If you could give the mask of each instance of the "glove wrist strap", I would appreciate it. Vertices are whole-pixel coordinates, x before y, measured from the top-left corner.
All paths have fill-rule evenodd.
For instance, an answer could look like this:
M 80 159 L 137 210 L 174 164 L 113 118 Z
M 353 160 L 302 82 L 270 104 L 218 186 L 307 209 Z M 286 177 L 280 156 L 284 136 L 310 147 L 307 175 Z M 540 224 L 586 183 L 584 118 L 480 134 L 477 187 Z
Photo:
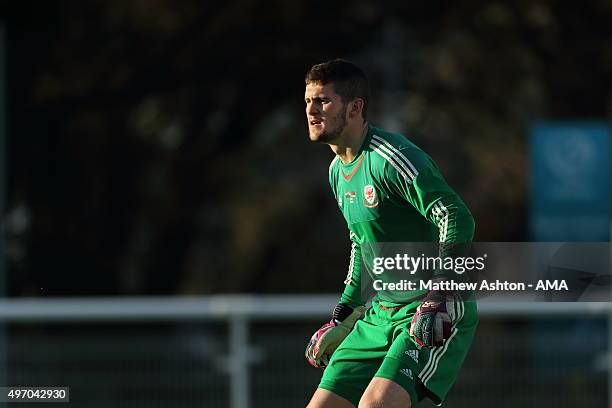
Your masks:
M 349 315 L 351 315 L 354 310 L 354 309 L 345 304 L 338 304 L 334 309 L 332 315 L 333 320 L 337 323 L 344 321 Z

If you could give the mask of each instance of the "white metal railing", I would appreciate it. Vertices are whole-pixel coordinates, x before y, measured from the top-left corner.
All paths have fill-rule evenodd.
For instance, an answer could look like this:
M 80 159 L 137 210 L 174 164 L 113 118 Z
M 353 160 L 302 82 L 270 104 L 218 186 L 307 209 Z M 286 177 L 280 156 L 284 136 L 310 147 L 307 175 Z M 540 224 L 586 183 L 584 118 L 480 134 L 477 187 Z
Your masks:
M 229 347 L 228 366 L 230 377 L 230 408 L 249 408 L 250 382 L 248 367 L 250 363 L 249 322 L 257 320 L 309 319 L 328 318 L 338 299 L 336 295 L 220 295 L 203 297 L 57 298 L 52 299 L 26 298 L 0 300 L 0 322 L 63 323 L 78 322 L 82 323 L 117 322 L 151 322 L 197 320 L 223 320 L 229 323 Z M 612 323 L 612 303 L 598 302 L 519 302 L 506 300 L 498 301 L 486 299 L 479 301 L 479 315 L 483 317 L 542 317 L 593 316 L 608 317 Z M 608 350 L 612 350 L 612 335 L 611 331 Z
M 93 322 L 106 321 L 118 322 L 127 320 L 150 321 L 188 320 L 192 319 L 225 320 L 233 317 L 244 316 L 247 320 L 309 319 L 320 317 L 328 317 L 338 300 L 338 295 L 217 295 L 202 297 L 121 297 L 97 298 L 21 298 L 0 300 L 0 321 L 11 322 L 32 322 L 36 321 L 53 322 L 89 321 Z M 485 299 L 478 301 L 479 315 L 502 317 L 541 316 L 602 315 L 612 312 L 612 304 L 605 302 L 520 302 L 508 300 L 499 301 Z

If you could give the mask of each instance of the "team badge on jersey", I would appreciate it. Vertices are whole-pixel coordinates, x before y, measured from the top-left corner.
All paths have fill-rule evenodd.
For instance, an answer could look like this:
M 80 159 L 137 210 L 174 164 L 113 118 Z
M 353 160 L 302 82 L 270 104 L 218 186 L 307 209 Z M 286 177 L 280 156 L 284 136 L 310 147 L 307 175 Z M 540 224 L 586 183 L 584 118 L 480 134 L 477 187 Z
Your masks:
M 378 206 L 379 202 L 378 197 L 374 188 L 372 185 L 366 185 L 364 188 L 364 206 L 371 208 Z

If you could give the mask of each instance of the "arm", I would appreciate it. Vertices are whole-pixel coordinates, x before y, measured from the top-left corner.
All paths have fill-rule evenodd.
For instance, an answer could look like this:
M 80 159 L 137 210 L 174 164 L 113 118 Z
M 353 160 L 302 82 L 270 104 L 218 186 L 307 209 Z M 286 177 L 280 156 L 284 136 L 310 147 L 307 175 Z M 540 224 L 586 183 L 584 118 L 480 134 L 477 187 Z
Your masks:
M 344 282 L 345 287 L 338 304 L 333 311 L 331 320 L 316 331 L 311 338 L 305 350 L 305 356 L 310 365 L 316 367 L 325 368 L 329 362 L 329 358 L 352 329 L 355 323 L 363 314 L 365 310 L 361 296 L 360 278 L 361 262 L 361 246 L 355 234 L 350 230 L 351 250 L 347 275 Z M 336 156 L 329 167 L 329 181 L 336 203 L 338 199 L 336 189 L 338 169 L 334 166 L 338 160 Z
M 463 201 L 453 189 L 447 184 L 436 165 L 423 151 L 411 149 L 402 156 L 407 170 L 401 167 L 388 166 L 386 177 L 391 189 L 408 202 L 424 217 L 436 226 L 439 232 L 439 256 L 443 259 L 447 257 L 455 257 L 467 255 L 474 234 L 475 226 L 474 220 L 469 210 Z M 445 271 L 441 270 L 434 272 L 436 276 L 446 276 Z M 397 155 L 404 153 L 398 150 Z
M 347 276 L 344 282 L 345 288 L 338 304 L 334 309 L 332 315 L 332 319 L 313 334 L 306 348 L 305 355 L 308 362 L 315 367 L 325 368 L 327 365 L 331 356 L 352 329 L 358 319 L 362 317 L 365 311 L 361 297 L 361 291 L 360 282 L 361 252 L 360 245 L 354 233 L 350 231 L 351 247 L 351 252 Z
M 346 285 L 341 297 L 339 303 L 352 309 L 363 304 L 361 297 L 360 280 L 361 276 L 360 274 L 362 258 L 361 253 L 361 246 L 357 237 L 353 232 L 349 230 L 349 238 L 351 242 L 351 249 L 347 275 L 344 284 Z M 337 155 L 332 161 L 329 167 L 329 182 L 335 201 L 338 202 L 338 196 L 336 188 L 338 181 L 338 163 L 339 159 Z
M 428 168 L 416 177 L 413 187 L 416 204 L 424 208 L 422 214 L 438 227 L 439 235 L 439 251 L 438 256 L 441 258 L 467 256 L 475 228 L 475 222 L 469 210 L 461 199 L 446 183 L 436 168 Z M 434 272 L 437 277 L 448 277 L 444 270 Z
M 394 168 L 388 179 L 396 191 L 439 229 L 439 250 L 438 256 L 442 258 L 466 256 L 474 234 L 475 224 L 472 215 L 460 197 L 449 187 L 433 161 L 420 150 L 414 150 L 413 154 L 408 156 L 404 155 L 402 163 L 407 167 Z M 462 308 L 462 299 L 457 293 L 442 291 L 430 291 L 425 295 L 412 320 L 410 333 L 418 344 L 428 348 L 440 346 L 451 336 L 453 327 Z M 441 269 L 434 272 L 435 279 L 458 278 L 456 274 Z
M 364 304 L 361 294 L 361 289 L 360 285 L 361 281 L 361 265 L 362 261 L 361 250 L 361 246 L 352 230 L 350 233 L 351 246 L 351 250 L 347 275 L 344 282 L 345 288 L 340 299 L 339 304 L 343 304 L 353 309 Z

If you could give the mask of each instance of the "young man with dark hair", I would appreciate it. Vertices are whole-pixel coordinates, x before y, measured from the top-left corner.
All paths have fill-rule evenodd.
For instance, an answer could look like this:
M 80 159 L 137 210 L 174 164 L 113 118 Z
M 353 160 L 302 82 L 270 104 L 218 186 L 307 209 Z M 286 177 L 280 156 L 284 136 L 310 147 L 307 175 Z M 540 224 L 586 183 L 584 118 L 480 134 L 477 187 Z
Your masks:
M 436 290 L 411 290 L 402 292 L 402 299 L 389 300 L 375 294 L 370 308 L 366 310 L 362 292 L 362 246 L 387 242 L 439 242 L 439 257 L 443 259 L 462 255 L 474 235 L 474 221 L 463 201 L 447 184 L 432 159 L 402 135 L 371 126 L 367 121 L 367 109 L 370 97 L 368 79 L 361 69 L 346 60 L 338 59 L 313 66 L 306 74 L 305 102 L 310 141 L 328 144 L 336 155 L 329 168 L 329 180 L 335 198 L 348 225 L 352 247 L 345 289 L 332 315 L 332 319 L 314 334 L 306 350 L 306 357 L 310 364 L 325 369 L 320 383 L 307 408 L 330 408 L 411 407 L 427 396 L 436 404 L 441 403 L 452 385 L 469 349 L 478 321 L 475 302 L 463 300 L 457 292 Z M 435 279 L 449 279 L 448 272 L 435 271 Z

